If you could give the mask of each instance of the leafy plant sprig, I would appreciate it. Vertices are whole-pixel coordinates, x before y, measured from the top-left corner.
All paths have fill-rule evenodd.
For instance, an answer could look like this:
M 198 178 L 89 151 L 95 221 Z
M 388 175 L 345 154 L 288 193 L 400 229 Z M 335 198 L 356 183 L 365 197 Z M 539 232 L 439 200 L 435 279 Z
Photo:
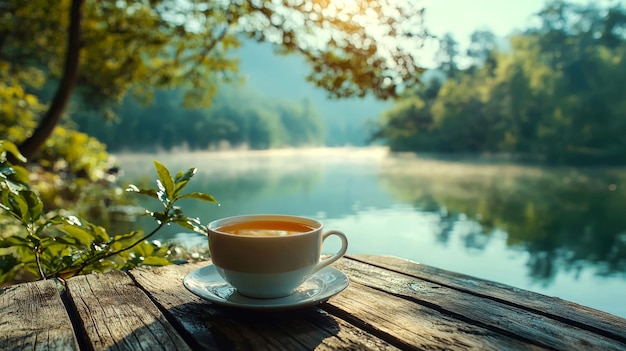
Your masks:
M 0 184 L 1 196 L 0 207 L 21 224 L 25 231 L 0 239 L 0 283 L 11 280 L 20 269 L 42 279 L 54 277 L 65 278 L 88 272 L 130 268 L 139 264 L 156 265 L 165 265 L 171 263 L 165 258 L 169 249 L 147 241 L 166 225 L 173 223 L 202 234 L 206 235 L 206 228 L 198 218 L 187 217 L 176 204 L 180 200 L 189 198 L 219 204 L 212 195 L 204 193 L 183 193 L 182 191 L 198 170 L 193 168 L 172 177 L 168 169 L 158 161 L 154 162 L 158 176 L 157 189 L 141 189 L 132 184 L 125 190 L 156 198 L 162 205 L 164 210 L 154 212 L 146 210 L 146 215 L 155 219 L 157 226 L 147 234 L 137 231 L 112 236 L 107 233 L 106 229 L 83 220 L 75 216 L 66 216 L 44 212 L 44 204 L 35 192 L 29 189 L 26 170 L 7 161 L 7 152 L 12 154 L 18 160 L 25 161 L 14 144 L 6 141 L 0 141 Z

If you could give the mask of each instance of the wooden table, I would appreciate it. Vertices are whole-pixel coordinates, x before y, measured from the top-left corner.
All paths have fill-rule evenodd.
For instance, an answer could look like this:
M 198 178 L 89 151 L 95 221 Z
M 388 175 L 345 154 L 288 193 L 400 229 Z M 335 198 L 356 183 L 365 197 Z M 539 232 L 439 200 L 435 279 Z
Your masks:
M 0 350 L 30 349 L 37 350 L 164 350 L 305 350 L 320 349 L 385 350 L 389 349 L 420 350 L 427 349 L 466 350 L 554 349 L 563 350 L 626 350 L 626 319 L 558 299 L 392 257 L 356 255 L 341 259 L 334 266 L 351 278 L 349 287 L 323 304 L 299 310 L 276 312 L 256 312 L 217 306 L 190 293 L 182 284 L 183 276 L 209 262 L 162 267 L 142 267 L 126 273 L 118 272 L 80 276 L 68 280 L 65 289 L 60 289 L 53 280 L 15 285 L 0 291 Z

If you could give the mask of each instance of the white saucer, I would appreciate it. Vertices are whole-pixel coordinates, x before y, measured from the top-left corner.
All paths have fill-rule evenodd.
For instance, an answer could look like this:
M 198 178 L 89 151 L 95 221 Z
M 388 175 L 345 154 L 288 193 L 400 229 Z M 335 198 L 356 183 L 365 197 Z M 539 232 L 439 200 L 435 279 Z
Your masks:
M 325 301 L 342 291 L 349 285 L 349 279 L 345 274 L 333 267 L 326 267 L 315 273 L 292 294 L 285 297 L 273 299 L 255 299 L 240 294 L 217 273 L 215 266 L 211 264 L 193 271 L 184 277 L 183 283 L 186 288 L 196 295 L 217 304 L 233 307 L 260 310 L 282 310 L 308 307 Z

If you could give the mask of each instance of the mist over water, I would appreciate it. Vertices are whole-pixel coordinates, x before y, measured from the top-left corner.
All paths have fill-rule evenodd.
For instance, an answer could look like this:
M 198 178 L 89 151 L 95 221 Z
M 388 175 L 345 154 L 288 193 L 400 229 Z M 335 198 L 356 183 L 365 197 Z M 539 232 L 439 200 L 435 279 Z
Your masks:
M 626 288 L 626 217 L 622 214 L 626 206 L 626 171 L 622 169 L 581 169 L 532 167 L 485 159 L 446 160 L 420 157 L 410 154 L 389 154 L 385 148 L 323 148 L 256 151 L 232 151 L 149 154 L 122 154 L 116 155 L 128 182 L 157 179 L 152 161 L 162 162 L 173 172 L 194 167 L 199 171 L 190 183 L 188 191 L 208 192 L 217 198 L 221 205 L 191 201 L 182 204 L 187 215 L 198 217 L 204 222 L 227 216 L 256 213 L 281 213 L 308 216 L 323 220 L 326 228 L 344 230 L 350 242 L 348 253 L 394 255 L 437 267 L 555 296 L 625 317 L 626 307 L 622 296 Z M 191 245 L 206 245 L 206 237 L 190 233 L 179 227 L 172 227 L 161 233 L 161 240 L 173 239 Z M 325 245 L 325 252 L 335 251 L 339 244 L 331 239 Z M 144 206 L 155 210 L 157 204 L 147 201 Z

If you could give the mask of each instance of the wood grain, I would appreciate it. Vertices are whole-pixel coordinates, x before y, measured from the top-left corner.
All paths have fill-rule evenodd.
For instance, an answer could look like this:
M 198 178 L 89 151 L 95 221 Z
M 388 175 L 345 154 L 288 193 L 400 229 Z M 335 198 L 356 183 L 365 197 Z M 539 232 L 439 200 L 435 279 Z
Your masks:
M 461 321 L 486 328 L 511 337 L 548 348 L 567 350 L 588 350 L 589 348 L 605 350 L 624 350 L 626 345 L 602 335 L 572 327 L 572 326 L 510 305 L 450 288 L 449 287 L 391 271 L 382 270 L 377 267 L 356 261 L 348 260 L 342 260 L 338 268 L 348 272 L 352 281 L 363 284 L 376 289 L 385 291 L 395 296 L 450 315 Z
M 71 322 L 61 299 L 55 283 L 49 280 L 15 285 L 0 290 L 0 350 L 79 350 L 78 344 L 74 334 Z
M 626 344 L 626 319 L 588 307 L 554 297 L 544 295 L 498 283 L 436 268 L 397 257 L 373 255 L 356 255 L 351 258 L 376 266 L 381 267 L 445 286 L 505 303 L 512 306 L 528 310 L 535 314 L 565 323 L 577 328 L 589 330 Z
M 316 307 L 284 312 L 248 311 L 217 306 L 194 295 L 182 286 L 182 280 L 186 274 L 210 263 L 204 263 L 176 266 L 143 268 L 132 270 L 131 275 L 136 281 L 166 313 L 171 314 L 171 318 L 177 321 L 187 337 L 193 339 L 192 346 L 205 350 L 237 350 L 241 349 L 268 350 L 334 350 L 341 349 L 364 350 L 397 350 L 396 347 Z
M 211 263 L 210 261 L 176 266 L 137 268 L 127 273 L 115 272 L 74 277 L 68 280 L 65 293 L 52 281 L 41 281 L 13 286 L 0 290 L 0 350 L 79 350 L 317 350 L 427 350 L 626 350 L 626 319 L 558 299 L 393 257 L 362 255 L 353 255 L 340 260 L 333 265 L 348 275 L 351 282 L 347 289 L 318 306 L 282 312 L 252 311 L 218 306 L 191 293 L 181 284 L 185 274 Z
M 397 339 L 397 343 L 402 343 L 403 349 L 412 350 L 466 350 L 470 349 L 479 350 L 540 350 L 545 348 L 510 337 L 456 318 L 440 311 L 423 306 L 406 299 L 361 284 L 353 281 L 348 289 L 329 301 L 329 306 L 324 307 L 328 312 L 346 319 L 366 330 L 372 329 L 373 333 L 386 335 L 386 340 Z
M 94 350 L 190 350 L 188 346 L 159 310 L 143 291 L 134 285 L 133 281 L 123 272 L 111 272 L 104 274 L 93 274 L 74 277 L 67 281 L 68 295 L 75 306 L 88 339 Z

